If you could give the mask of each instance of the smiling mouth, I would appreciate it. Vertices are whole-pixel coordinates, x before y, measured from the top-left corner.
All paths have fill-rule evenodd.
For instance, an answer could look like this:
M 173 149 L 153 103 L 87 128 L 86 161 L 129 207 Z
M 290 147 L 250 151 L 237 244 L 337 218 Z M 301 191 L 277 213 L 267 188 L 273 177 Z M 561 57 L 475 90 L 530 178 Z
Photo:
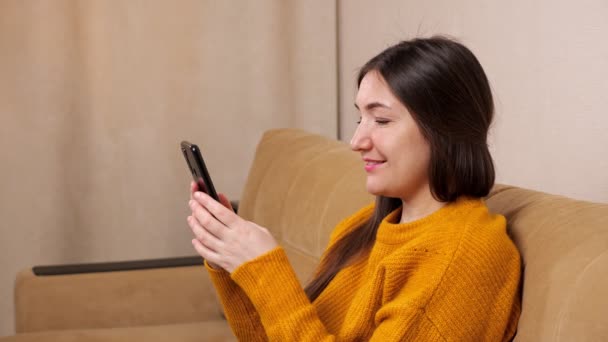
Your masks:
M 384 163 L 384 161 L 365 161 L 365 164 L 368 165 L 373 165 L 380 164 Z
M 366 160 L 365 163 L 365 169 L 367 172 L 371 172 L 372 171 L 381 165 L 385 163 L 385 161 L 376 161 Z

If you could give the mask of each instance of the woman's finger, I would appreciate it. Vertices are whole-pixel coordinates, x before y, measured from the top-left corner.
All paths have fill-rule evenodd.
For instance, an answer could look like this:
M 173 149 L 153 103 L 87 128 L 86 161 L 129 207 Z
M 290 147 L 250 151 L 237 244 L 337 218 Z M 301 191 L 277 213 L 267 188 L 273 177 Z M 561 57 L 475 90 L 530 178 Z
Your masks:
M 198 187 L 196 183 L 197 182 L 191 181 L 190 186 L 190 200 L 194 199 L 193 198 L 193 195 L 197 190 Z
M 197 191 L 194 195 L 195 202 L 199 203 L 199 205 L 203 207 L 215 218 L 221 223 L 227 227 L 231 227 L 237 224 L 242 220 L 234 211 L 227 208 L 222 204 L 218 202 L 203 192 Z M 203 225 L 205 224 L 201 222 Z
M 190 227 L 197 240 L 199 241 L 209 249 L 213 251 L 217 252 L 223 247 L 223 242 L 216 237 L 205 229 L 205 227 L 201 226 L 195 217 L 189 216 L 187 220 Z
M 193 246 L 197 252 L 202 258 L 215 265 L 219 265 L 220 257 L 217 253 L 209 249 L 196 239 L 192 239 L 191 241 Z
M 204 229 L 214 235 L 217 239 L 223 240 L 225 231 L 228 229 L 225 225 L 213 216 L 206 208 L 201 205 L 195 200 L 191 200 L 189 204 L 192 211 L 192 215 Z
M 220 193 L 218 193 L 218 196 L 221 204 L 222 204 L 227 208 L 234 212 L 232 205 L 229 200 L 224 194 Z

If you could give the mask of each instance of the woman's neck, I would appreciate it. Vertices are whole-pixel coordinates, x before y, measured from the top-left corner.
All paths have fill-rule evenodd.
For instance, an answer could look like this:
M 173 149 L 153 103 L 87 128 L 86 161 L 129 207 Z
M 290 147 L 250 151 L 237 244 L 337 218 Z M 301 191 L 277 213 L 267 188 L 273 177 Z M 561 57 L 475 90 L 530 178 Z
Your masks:
M 426 191 L 421 191 L 415 196 L 406 199 L 402 197 L 402 210 L 400 223 L 409 223 L 423 218 L 431 214 L 445 206 L 446 202 L 441 202 L 433 197 L 429 189 Z

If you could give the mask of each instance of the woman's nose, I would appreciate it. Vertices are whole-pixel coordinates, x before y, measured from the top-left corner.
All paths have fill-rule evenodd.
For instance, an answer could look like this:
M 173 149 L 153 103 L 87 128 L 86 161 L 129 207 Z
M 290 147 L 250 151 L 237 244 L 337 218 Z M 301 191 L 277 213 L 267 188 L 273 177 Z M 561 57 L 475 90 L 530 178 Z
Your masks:
M 371 148 L 371 141 L 366 131 L 362 125 L 358 125 L 356 130 L 351 139 L 350 144 L 352 151 L 359 151 L 366 150 Z

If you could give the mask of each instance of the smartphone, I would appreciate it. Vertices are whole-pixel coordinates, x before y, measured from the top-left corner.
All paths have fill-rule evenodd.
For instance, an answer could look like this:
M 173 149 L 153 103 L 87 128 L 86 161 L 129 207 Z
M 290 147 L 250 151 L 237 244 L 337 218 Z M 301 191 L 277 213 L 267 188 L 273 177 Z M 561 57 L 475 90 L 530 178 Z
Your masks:
M 219 198 L 212 182 L 198 146 L 187 141 L 182 141 L 180 145 L 183 154 L 192 175 L 193 179 L 196 183 L 198 187 L 198 190 L 206 193 L 219 202 Z

